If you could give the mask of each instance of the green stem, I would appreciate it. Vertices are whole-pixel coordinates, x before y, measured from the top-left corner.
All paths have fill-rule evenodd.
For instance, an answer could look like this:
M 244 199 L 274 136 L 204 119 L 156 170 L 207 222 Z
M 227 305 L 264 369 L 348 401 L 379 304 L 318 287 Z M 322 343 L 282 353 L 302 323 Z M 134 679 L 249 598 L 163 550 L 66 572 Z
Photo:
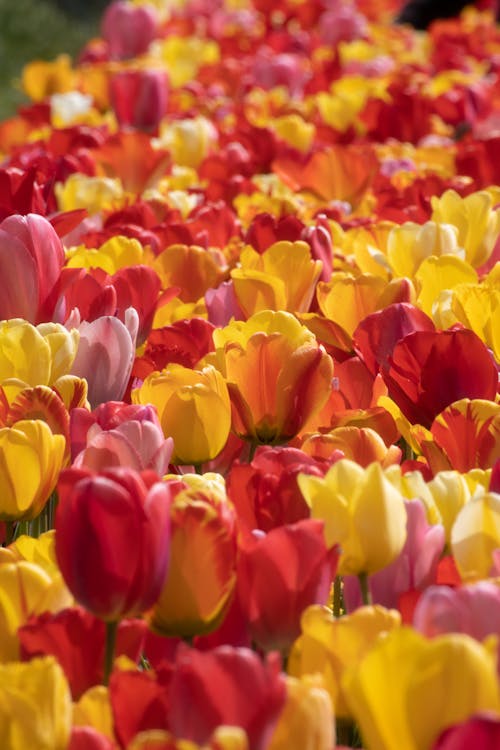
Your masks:
M 342 604 L 342 577 L 338 575 L 335 578 L 333 586 L 333 613 L 336 618 L 338 618 L 341 616 Z
M 16 522 L 12 521 L 6 521 L 5 523 L 6 531 L 5 546 L 9 546 L 15 539 L 16 533 Z
M 104 670 L 103 683 L 106 687 L 109 683 L 109 679 L 112 671 L 114 659 L 116 643 L 117 633 L 119 621 L 114 621 L 110 622 L 106 622 L 105 653 L 104 660 Z
M 254 457 L 256 450 L 258 446 L 258 442 L 257 441 L 253 441 L 250 443 L 250 447 L 248 457 L 248 463 L 251 463 Z
M 202 464 L 198 463 L 194 464 L 194 466 L 193 464 L 195 473 L 199 475 L 203 475 L 203 473 Z
M 361 593 L 362 601 L 364 605 L 369 605 L 373 604 L 371 594 L 368 583 L 368 578 L 367 574 L 363 572 L 358 575 L 359 584 L 360 584 Z

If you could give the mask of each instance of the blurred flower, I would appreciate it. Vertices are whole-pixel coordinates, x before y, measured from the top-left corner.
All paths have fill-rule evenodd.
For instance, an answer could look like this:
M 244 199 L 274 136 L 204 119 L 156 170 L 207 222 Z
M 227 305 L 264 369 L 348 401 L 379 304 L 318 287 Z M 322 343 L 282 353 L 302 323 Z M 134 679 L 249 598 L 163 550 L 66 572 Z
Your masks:
M 37 750 L 67 750 L 71 728 L 71 696 L 62 669 L 52 657 L 44 657 L 26 664 L 14 663 L 0 666 L 0 745 L 7 750 L 24 750 L 28 748 L 37 748 Z
M 299 679 L 287 675 L 286 681 L 287 687 L 287 700 L 275 731 L 269 745 L 269 750 L 331 750 L 335 745 L 335 720 L 332 703 L 329 694 L 324 688 L 320 678 L 312 676 L 305 676 Z
M 374 644 L 359 664 L 355 665 L 344 678 L 343 687 L 354 718 L 358 722 L 366 744 L 375 750 L 430 750 L 443 729 L 468 718 L 480 711 L 491 710 L 497 712 L 500 707 L 495 659 L 485 646 L 464 635 L 447 635 L 428 641 L 410 628 L 402 628 L 392 632 Z
M 157 131 L 160 122 L 167 112 L 169 82 L 166 70 L 148 68 L 135 70 L 125 70 L 115 73 L 110 80 L 110 98 L 112 106 L 119 124 L 123 128 L 130 127 L 147 131 Z
M 137 6 L 122 0 L 115 0 L 108 5 L 102 18 L 101 27 L 102 36 L 108 44 L 110 59 L 115 60 L 124 60 L 136 57 L 145 53 L 156 35 L 158 27 L 158 19 L 156 10 L 153 4 L 144 3 Z
M 500 560 L 495 553 L 500 546 L 500 495 L 490 492 L 470 500 L 460 511 L 457 516 L 451 532 L 451 546 L 454 558 L 463 581 L 473 581 L 500 574 Z

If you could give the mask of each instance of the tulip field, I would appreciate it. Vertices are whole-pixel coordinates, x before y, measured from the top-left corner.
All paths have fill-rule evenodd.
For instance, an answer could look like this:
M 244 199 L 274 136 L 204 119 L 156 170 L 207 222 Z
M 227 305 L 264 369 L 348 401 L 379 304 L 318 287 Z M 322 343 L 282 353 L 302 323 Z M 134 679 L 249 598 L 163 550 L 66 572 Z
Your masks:
M 103 13 L 98 36 L 88 39 L 78 55 L 32 60 L 17 74 L 27 102 L 0 125 L 0 750 L 499 750 L 500 734 L 500 34 L 493 3 L 481 2 L 420 32 L 396 21 L 401 0 L 113 0 Z

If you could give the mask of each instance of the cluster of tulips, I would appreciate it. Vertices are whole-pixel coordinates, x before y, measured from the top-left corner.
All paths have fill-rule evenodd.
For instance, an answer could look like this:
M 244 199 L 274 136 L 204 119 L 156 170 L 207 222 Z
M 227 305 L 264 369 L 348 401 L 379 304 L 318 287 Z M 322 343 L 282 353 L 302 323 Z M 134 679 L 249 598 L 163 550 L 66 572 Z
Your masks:
M 500 746 L 500 41 L 491 10 L 471 8 L 423 33 L 392 24 L 398 0 L 114 0 L 104 14 L 100 33 L 73 63 L 68 56 L 27 64 L 21 82 L 32 102 L 0 125 L 0 591 L 0 748 L 12 750 L 328 750 L 344 747 L 386 750 L 493 750 Z

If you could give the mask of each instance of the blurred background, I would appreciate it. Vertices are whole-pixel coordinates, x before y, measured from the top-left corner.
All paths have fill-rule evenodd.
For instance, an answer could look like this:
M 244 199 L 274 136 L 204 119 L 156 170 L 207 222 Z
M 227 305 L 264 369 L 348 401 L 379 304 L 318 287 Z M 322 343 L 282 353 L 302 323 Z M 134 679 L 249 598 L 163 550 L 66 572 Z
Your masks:
M 0 0 L 0 119 L 4 119 L 14 114 L 18 106 L 26 102 L 19 83 L 20 75 L 24 65 L 34 59 L 50 60 L 65 51 L 74 58 L 89 38 L 98 35 L 100 18 L 109 0 Z

